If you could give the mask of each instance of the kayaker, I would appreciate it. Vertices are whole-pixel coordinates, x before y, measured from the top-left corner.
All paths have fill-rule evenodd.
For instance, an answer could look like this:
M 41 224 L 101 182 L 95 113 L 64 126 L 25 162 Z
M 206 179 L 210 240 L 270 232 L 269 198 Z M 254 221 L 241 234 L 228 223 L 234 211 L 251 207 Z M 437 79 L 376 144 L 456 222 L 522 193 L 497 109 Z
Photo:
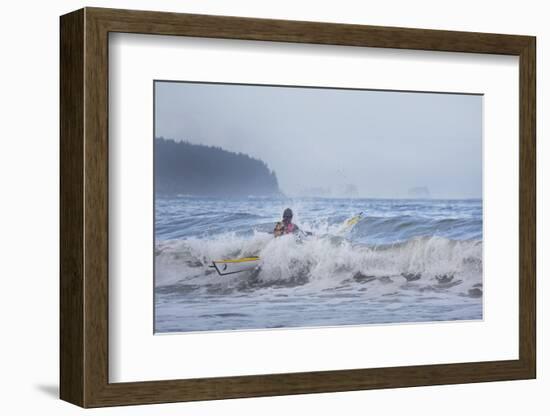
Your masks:
M 300 232 L 299 228 L 296 224 L 292 223 L 293 213 L 290 208 L 286 208 L 283 213 L 283 217 L 282 221 L 281 221 L 276 224 L 273 232 L 275 237 L 281 236 L 287 234 L 296 234 Z

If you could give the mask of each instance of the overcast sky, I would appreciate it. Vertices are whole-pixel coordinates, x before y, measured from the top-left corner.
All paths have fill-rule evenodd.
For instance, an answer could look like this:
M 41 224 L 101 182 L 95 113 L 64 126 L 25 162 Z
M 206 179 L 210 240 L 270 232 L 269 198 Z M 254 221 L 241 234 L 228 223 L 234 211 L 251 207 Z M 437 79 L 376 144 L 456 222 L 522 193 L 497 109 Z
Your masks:
M 434 198 L 479 198 L 482 194 L 482 96 L 469 95 L 259 86 L 170 82 L 156 82 L 155 135 L 193 143 L 218 146 L 231 151 L 242 152 L 266 162 L 277 174 L 281 190 L 291 196 L 303 194 L 314 188 L 328 188 L 335 197 L 348 185 L 354 185 L 360 197 L 407 197 L 412 187 L 427 187 Z

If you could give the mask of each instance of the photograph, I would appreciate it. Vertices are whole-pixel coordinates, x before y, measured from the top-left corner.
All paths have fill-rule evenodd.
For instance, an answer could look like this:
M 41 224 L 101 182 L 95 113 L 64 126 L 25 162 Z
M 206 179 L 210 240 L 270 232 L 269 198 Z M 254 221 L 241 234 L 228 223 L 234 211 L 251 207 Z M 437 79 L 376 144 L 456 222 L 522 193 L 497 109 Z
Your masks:
M 155 80 L 152 141 L 154 164 L 154 334 L 358 326 L 483 320 L 483 94 L 469 93 L 361 89 L 326 86 L 237 84 L 179 80 Z

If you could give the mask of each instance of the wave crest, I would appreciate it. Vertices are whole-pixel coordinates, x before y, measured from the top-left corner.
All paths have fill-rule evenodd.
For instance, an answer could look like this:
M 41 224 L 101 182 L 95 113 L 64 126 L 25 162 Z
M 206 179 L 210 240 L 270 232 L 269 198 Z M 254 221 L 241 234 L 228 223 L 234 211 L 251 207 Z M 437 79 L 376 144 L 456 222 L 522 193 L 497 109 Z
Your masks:
M 317 292 L 321 290 L 337 290 L 344 286 L 369 284 L 369 290 L 376 292 L 376 288 L 387 291 L 406 288 L 421 290 L 450 290 L 471 295 L 482 291 L 482 244 L 480 240 L 454 240 L 442 237 L 427 237 L 413 238 L 401 243 L 382 245 L 354 244 L 342 238 L 326 236 L 297 239 L 292 236 L 276 238 L 266 232 L 255 232 L 251 237 L 240 236 L 234 233 L 220 235 L 214 238 L 158 241 L 155 256 L 155 282 L 157 287 L 179 285 L 190 290 L 212 290 L 216 289 L 234 291 L 263 289 L 283 286 L 290 287 L 300 286 Z M 209 266 L 212 260 L 243 257 L 260 256 L 262 260 L 259 269 L 228 276 L 219 276 Z

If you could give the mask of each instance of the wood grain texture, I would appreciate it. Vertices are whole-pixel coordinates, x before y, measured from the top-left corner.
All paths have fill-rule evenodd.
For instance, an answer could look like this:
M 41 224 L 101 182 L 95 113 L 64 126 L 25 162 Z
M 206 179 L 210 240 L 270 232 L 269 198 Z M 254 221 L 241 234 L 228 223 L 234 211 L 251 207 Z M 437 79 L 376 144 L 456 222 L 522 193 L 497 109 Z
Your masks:
M 84 102 L 84 80 L 83 76 L 84 62 L 84 11 L 78 11 L 61 19 L 60 26 L 60 209 L 60 398 L 84 406 L 83 378 L 86 371 L 83 360 L 84 340 L 84 318 L 83 257 L 84 253 L 83 204 L 84 189 L 83 184 L 84 160 L 83 156 L 84 120 L 83 108 Z
M 519 321 L 520 349 L 520 359 L 529 370 L 532 378 L 536 378 L 536 41 L 533 37 L 520 54 L 520 102 L 519 106 L 520 124 L 520 141 L 519 145 L 520 159 L 520 205 L 519 209 L 520 215 L 519 231 L 520 241 L 519 275 L 520 287 L 520 317 Z
M 100 22 L 92 17 L 86 12 L 85 50 L 84 54 L 86 65 L 84 69 L 85 89 L 85 106 L 84 151 L 85 164 L 84 183 L 85 188 L 84 205 L 85 217 L 84 221 L 85 243 L 84 269 L 85 277 L 85 332 L 86 336 L 85 361 L 86 365 L 85 382 L 85 407 L 96 401 L 108 379 L 108 204 L 108 33 L 99 26 Z
M 525 36 L 449 31 L 358 25 L 249 18 L 142 11 L 93 8 L 86 8 L 87 13 L 100 22 L 104 29 L 113 32 L 136 33 L 201 37 L 287 42 L 407 49 L 518 55 L 529 42 L 529 37 Z
M 535 295 L 536 204 L 535 185 L 535 38 L 526 36 L 458 32 L 229 17 L 105 9 L 87 8 L 62 17 L 61 22 L 61 398 L 84 407 L 90 407 L 312 393 L 533 378 L 536 374 Z M 317 372 L 126 383 L 109 383 L 108 376 L 108 122 L 108 32 L 115 32 L 305 43 L 513 55 L 520 56 L 520 258 L 519 282 L 520 288 L 520 339 L 518 360 Z

